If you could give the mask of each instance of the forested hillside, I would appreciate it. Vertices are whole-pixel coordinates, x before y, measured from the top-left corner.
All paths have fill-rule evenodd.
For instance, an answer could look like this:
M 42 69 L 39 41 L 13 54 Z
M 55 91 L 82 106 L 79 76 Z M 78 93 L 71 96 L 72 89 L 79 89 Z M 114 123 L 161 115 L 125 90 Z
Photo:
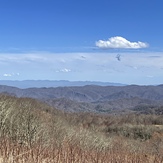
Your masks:
M 126 86 L 94 86 L 88 85 L 90 86 L 76 87 L 72 87 L 42 88 L 35 88 L 21 89 L 14 87 L 0 86 L 0 92 L 1 92 L 18 97 L 28 97 L 32 98 L 37 99 L 46 103 L 61 110 L 64 110 L 68 112 L 86 112 L 107 113 L 116 113 L 116 114 L 125 110 L 130 110 L 130 111 L 134 110 L 139 107 L 149 107 L 147 108 L 154 107 L 158 108 L 163 106 L 163 85 L 155 86 L 138 86 L 134 85 Z
M 146 163 L 153 162 L 163 162 L 163 115 L 155 115 L 154 113 L 146 115 L 144 114 L 132 114 L 119 115 L 86 113 L 68 113 L 58 110 L 39 101 L 29 98 L 19 98 L 11 96 L 2 93 L 0 96 L 0 162 L 4 163 L 7 162 L 14 162 L 18 163 L 27 162 L 35 163 L 36 162 L 41 163 L 45 162 L 50 163 L 58 162 L 59 163 L 72 162 L 76 163 L 85 162 L 97 162 L 108 163 L 108 161 L 117 162 L 142 162 Z

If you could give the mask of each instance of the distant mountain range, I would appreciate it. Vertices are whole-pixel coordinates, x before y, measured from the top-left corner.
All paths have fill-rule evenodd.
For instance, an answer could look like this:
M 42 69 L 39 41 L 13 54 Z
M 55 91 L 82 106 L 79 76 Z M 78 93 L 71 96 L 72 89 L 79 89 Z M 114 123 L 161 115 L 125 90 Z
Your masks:
M 40 100 L 49 104 L 50 105 L 62 110 L 73 112 L 77 112 L 81 111 L 88 112 L 86 111 L 95 112 L 104 112 L 109 113 L 126 111 L 126 110 L 130 111 L 137 110 L 142 110 L 142 108 L 146 108 L 146 110 L 155 107 L 159 107 L 163 106 L 163 85 L 153 86 L 139 86 L 135 85 L 123 86 L 100 86 L 94 85 L 80 86 L 64 87 L 36 88 L 32 88 L 22 89 L 14 87 L 6 86 L 2 85 L 0 88 L 0 93 L 3 93 L 19 97 L 28 97 Z
M 25 80 L 21 81 L 15 80 L 0 80 L 0 85 L 13 86 L 13 87 L 24 88 L 29 88 L 33 87 L 38 88 L 45 87 L 49 88 L 47 87 L 56 87 L 73 86 L 80 86 L 91 85 L 108 86 L 124 86 L 125 84 L 116 83 L 106 82 L 90 81 L 75 81 L 59 80 Z

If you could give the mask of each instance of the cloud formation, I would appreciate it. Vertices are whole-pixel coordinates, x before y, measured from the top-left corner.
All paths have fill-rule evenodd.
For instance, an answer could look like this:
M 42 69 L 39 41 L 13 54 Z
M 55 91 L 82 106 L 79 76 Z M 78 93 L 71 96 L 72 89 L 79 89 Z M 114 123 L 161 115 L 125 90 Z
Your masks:
M 113 48 L 117 49 L 115 48 L 120 49 L 134 49 L 147 48 L 148 46 L 148 44 L 143 42 L 137 41 L 139 42 L 131 42 L 124 38 L 119 36 L 115 36 L 117 37 L 112 37 L 107 40 L 108 41 L 102 40 L 100 40 L 96 42 L 96 46 L 100 48 L 107 49 Z
M 71 69 L 64 68 L 64 69 L 57 70 L 56 72 L 62 72 L 66 73 L 71 72 Z
M 3 74 L 3 76 L 7 77 L 11 77 L 13 75 L 11 74 Z
M 18 73 L 7 73 L 3 74 L 4 77 L 8 77 L 17 76 L 21 75 Z
M 160 84 L 163 80 L 163 52 L 144 52 L 140 51 L 136 52 L 130 51 L 132 52 L 118 52 L 118 57 L 121 56 L 121 62 L 117 62 L 117 52 L 106 52 L 70 53 L 47 53 L 49 52 L 41 53 L 32 53 L 4 54 L 0 54 L 0 80 L 4 80 L 8 79 L 13 80 L 64 80 L 77 81 L 75 80 L 103 81 L 116 82 L 130 84 Z

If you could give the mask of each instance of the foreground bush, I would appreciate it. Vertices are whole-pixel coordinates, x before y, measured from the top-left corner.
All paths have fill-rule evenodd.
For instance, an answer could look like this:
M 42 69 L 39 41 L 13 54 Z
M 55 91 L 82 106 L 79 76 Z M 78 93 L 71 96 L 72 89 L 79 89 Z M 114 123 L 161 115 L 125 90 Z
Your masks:
M 0 95 L 0 163 L 24 163 L 28 162 L 33 163 L 63 163 L 68 162 L 73 163 L 98 163 L 118 162 L 122 163 L 131 162 L 135 163 L 142 162 L 144 163 L 163 162 L 163 128 L 159 120 L 159 124 L 153 123 L 156 118 L 161 116 L 149 115 L 117 115 L 119 116 L 109 115 L 79 114 L 64 113 L 35 100 L 27 98 L 18 98 L 5 95 Z

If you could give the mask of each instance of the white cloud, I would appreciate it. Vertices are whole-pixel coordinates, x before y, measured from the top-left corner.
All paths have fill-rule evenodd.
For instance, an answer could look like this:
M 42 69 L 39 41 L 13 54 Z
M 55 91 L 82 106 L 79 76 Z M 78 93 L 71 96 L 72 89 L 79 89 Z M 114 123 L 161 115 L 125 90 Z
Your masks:
M 139 42 L 131 42 L 124 38 L 119 36 L 115 36 L 117 37 L 112 37 L 107 40 L 108 41 L 102 40 L 100 40 L 96 42 L 96 46 L 100 48 L 109 49 L 109 48 L 126 49 L 134 49 L 147 48 L 148 46 L 148 44 L 143 42 L 137 41 Z
M 6 73 L 2 75 L 5 77 L 18 76 L 21 74 L 19 73 Z
M 3 76 L 7 77 L 11 77 L 13 75 L 11 74 L 3 74 Z
M 66 69 L 62 69 L 55 71 L 58 72 L 62 72 L 66 73 L 71 72 L 71 69 L 64 68 Z

